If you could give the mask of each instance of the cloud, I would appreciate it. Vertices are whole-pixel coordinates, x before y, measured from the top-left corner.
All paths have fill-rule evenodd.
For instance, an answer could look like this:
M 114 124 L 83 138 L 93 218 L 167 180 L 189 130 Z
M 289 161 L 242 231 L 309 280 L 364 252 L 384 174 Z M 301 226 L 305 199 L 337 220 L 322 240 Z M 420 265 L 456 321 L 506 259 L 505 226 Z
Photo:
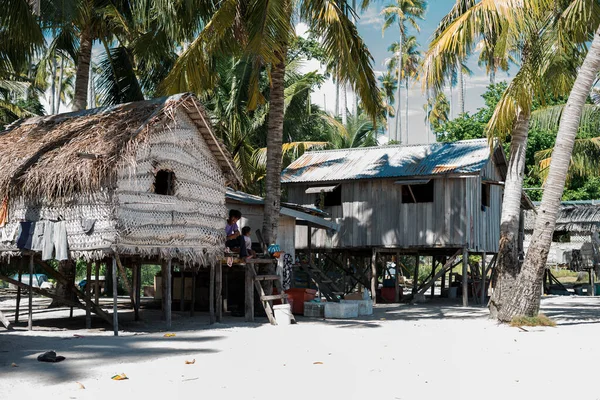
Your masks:
M 375 7 L 371 7 L 362 13 L 359 14 L 359 18 L 356 25 L 369 25 L 375 28 L 380 29 L 383 27 L 384 19 L 380 13 Z

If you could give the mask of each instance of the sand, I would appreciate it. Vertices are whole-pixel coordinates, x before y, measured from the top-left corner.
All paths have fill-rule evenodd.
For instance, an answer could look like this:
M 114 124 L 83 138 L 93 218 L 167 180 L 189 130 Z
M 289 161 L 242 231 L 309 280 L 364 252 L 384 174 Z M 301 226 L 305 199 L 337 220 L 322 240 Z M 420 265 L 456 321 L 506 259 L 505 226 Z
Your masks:
M 354 320 L 320 320 L 299 318 L 299 324 L 290 326 L 271 326 L 265 323 L 245 323 L 239 318 L 226 318 L 223 324 L 208 325 L 205 314 L 192 318 L 174 313 L 173 337 L 165 338 L 155 310 L 142 313 L 145 323 L 132 323 L 125 314 L 122 318 L 125 329 L 118 338 L 103 329 L 80 330 L 83 320 L 79 311 L 66 330 L 51 328 L 56 321 L 47 316 L 48 323 L 41 320 L 44 311 L 40 307 L 36 329 L 28 333 L 21 324 L 15 332 L 0 330 L 0 399 L 44 397 L 50 399 L 269 399 L 520 399 L 526 396 L 536 399 L 600 399 L 600 390 L 595 380 L 600 359 L 600 298 L 582 297 L 547 297 L 543 299 L 543 311 L 559 323 L 556 328 L 527 328 L 528 332 L 494 323 L 487 318 L 487 310 L 480 307 L 463 308 L 451 303 L 436 301 L 418 305 L 377 305 L 373 316 Z M 64 362 L 53 364 L 37 362 L 36 357 L 48 349 L 66 357 Z M 124 372 L 129 380 L 113 381 L 111 376 Z M 57 311 L 46 311 L 46 315 L 56 316 Z

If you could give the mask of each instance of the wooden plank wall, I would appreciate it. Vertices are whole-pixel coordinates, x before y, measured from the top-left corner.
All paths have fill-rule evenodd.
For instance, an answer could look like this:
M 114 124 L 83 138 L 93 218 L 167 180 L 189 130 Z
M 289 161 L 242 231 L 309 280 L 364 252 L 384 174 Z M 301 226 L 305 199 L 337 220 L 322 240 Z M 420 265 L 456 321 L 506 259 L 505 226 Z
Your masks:
M 402 204 L 401 199 L 402 190 L 400 185 L 394 184 L 394 180 L 371 180 L 342 182 L 342 206 L 329 207 L 325 210 L 331 214 L 333 220 L 340 224 L 340 231 L 336 233 L 322 229 L 317 230 L 313 229 L 312 242 L 314 247 L 323 249 L 338 248 L 351 248 L 381 246 L 406 248 L 415 247 L 461 247 L 467 244 L 470 251 L 494 253 L 497 249 L 499 237 L 499 226 L 501 207 L 501 186 L 493 185 L 490 191 L 490 207 L 481 210 L 481 176 L 475 176 L 467 178 L 453 178 L 443 177 L 434 180 L 434 201 L 430 203 Z M 313 206 L 317 195 L 304 193 L 307 187 L 316 185 L 288 186 L 288 201 Z M 298 226 L 296 230 L 296 248 L 301 249 L 306 248 L 306 227 Z M 499 179 L 493 166 L 483 174 L 487 179 Z

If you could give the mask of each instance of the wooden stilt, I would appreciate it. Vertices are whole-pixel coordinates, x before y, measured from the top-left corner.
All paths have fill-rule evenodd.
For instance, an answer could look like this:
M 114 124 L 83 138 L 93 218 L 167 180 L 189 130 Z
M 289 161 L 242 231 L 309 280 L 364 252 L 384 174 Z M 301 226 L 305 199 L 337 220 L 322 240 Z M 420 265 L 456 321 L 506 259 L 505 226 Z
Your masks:
M 0 322 L 6 329 L 11 330 L 12 330 L 12 328 L 10 322 L 2 312 L 1 310 L 0 313 Z
M 117 263 L 118 269 L 126 289 L 129 295 L 131 304 L 133 309 L 135 310 L 135 298 L 134 293 L 127 277 L 126 271 L 125 268 L 121 262 L 120 257 L 116 253 L 115 258 Z
M 33 293 L 32 289 L 33 285 L 34 261 L 34 255 L 32 254 L 30 255 L 29 264 L 29 288 L 28 292 L 29 297 L 28 312 L 28 330 L 32 330 L 33 326 L 32 309 L 32 303 L 33 299 L 32 295 Z
M 418 276 L 420 264 L 420 257 L 418 253 L 415 257 L 415 266 L 413 280 L 413 285 L 412 292 L 413 296 L 417 293 L 418 287 Z
M 114 336 L 118 336 L 118 289 L 117 265 L 117 261 L 115 256 L 113 256 L 112 261 L 112 272 L 113 294 L 113 322 Z
M 396 267 L 395 268 L 395 296 L 394 300 L 396 304 L 400 302 L 400 295 L 399 276 L 400 278 L 399 269 L 401 268 L 400 261 L 400 252 L 396 252 L 396 258 L 395 263 Z
M 168 265 L 166 261 L 161 262 L 161 308 L 163 312 L 163 319 L 167 320 L 166 319 L 166 308 L 167 276 L 168 276 L 167 269 L 167 265 Z
M 462 280 L 462 301 L 463 307 L 467 307 L 468 305 L 468 278 L 467 274 L 468 264 L 468 252 L 467 247 L 463 248 L 463 257 Z
M 254 277 L 251 269 L 246 266 L 245 271 L 245 322 L 254 322 Z
M 22 290 L 20 286 L 18 286 L 17 291 L 16 309 L 15 314 L 15 319 L 14 321 L 16 325 L 19 321 L 20 306 L 21 298 L 21 294 Z M 25 268 L 25 264 L 26 260 L 24 257 L 22 257 L 19 264 L 18 275 L 18 281 L 21 282 L 22 278 L 22 272 Z
M 215 264 L 215 281 L 216 303 L 216 321 L 220 323 L 222 320 L 223 307 L 222 292 L 222 263 L 218 261 Z
M 135 293 L 134 318 L 135 322 L 140 320 L 139 313 L 141 297 L 141 263 L 137 262 L 134 265 L 133 275 L 134 275 L 134 291 Z
M 226 313 L 228 312 L 228 304 L 229 292 L 228 288 L 229 274 L 227 267 L 223 271 L 224 290 L 223 307 L 223 312 Z
M 86 278 L 85 293 L 87 298 L 90 298 L 91 284 L 91 272 L 92 266 L 91 262 L 87 262 L 86 265 Z M 91 329 L 91 312 L 89 303 L 86 302 L 86 329 Z
M 483 252 L 482 256 L 481 269 L 482 270 L 481 283 L 480 282 L 481 287 L 480 300 L 482 307 L 486 307 L 485 301 L 486 295 L 485 297 L 486 287 L 486 252 Z
M 210 320 L 210 324 L 214 324 L 215 320 L 215 264 L 213 261 L 210 266 L 209 281 L 209 308 Z
M 180 274 L 180 311 L 184 312 L 185 302 L 185 281 L 184 270 L 184 266 L 180 264 L 179 266 Z
M 436 271 L 436 265 L 437 267 L 436 261 L 436 257 L 432 257 L 432 277 L 435 277 Z M 430 297 L 432 299 L 434 298 L 435 288 L 435 281 L 434 279 L 431 286 L 431 290 Z
M 374 305 L 375 303 L 376 305 L 376 300 L 377 278 L 377 269 L 376 265 L 377 257 L 377 250 L 373 249 L 372 253 L 371 264 L 371 297 Z
M 442 273 L 444 274 L 441 277 L 441 294 L 446 288 L 446 273 Z M 443 266 L 446 262 L 446 257 L 444 256 L 440 258 L 440 264 Z
M 196 285 L 197 269 L 194 267 L 192 271 L 192 287 L 191 298 L 190 313 L 190 317 L 194 316 L 195 307 L 196 295 Z
M 173 260 L 169 259 L 167 265 L 166 273 L 167 271 L 167 276 L 165 280 L 167 284 L 166 287 L 165 300 L 166 298 L 165 306 L 165 310 L 166 328 L 171 330 L 171 325 L 172 319 L 171 321 L 172 307 L 172 261 Z
M 95 287 L 94 291 L 95 297 L 95 304 L 99 306 L 100 285 L 99 280 L 99 275 L 100 263 L 96 261 L 95 266 Z

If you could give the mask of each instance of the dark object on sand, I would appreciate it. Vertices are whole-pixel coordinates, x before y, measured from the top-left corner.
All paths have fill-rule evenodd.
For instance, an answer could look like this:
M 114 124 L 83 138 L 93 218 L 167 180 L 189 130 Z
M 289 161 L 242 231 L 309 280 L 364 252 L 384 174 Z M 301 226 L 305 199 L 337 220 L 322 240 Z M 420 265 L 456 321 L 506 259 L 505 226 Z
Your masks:
M 48 351 L 36 357 L 38 358 L 36 359 L 41 362 L 59 362 L 65 360 L 65 356 L 57 356 L 55 351 Z

